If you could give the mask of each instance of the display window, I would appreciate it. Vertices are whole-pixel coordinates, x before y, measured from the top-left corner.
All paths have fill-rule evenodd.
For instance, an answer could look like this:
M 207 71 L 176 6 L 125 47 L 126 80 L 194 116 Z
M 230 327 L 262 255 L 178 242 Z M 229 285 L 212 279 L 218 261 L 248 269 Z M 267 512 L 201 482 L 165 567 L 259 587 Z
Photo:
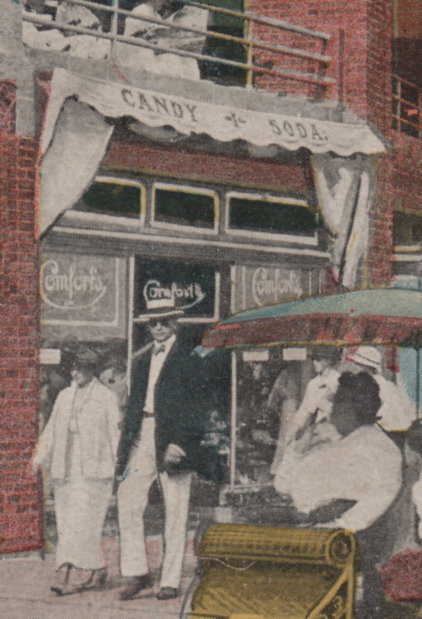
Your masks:
M 306 385 L 312 374 L 312 364 L 307 358 L 307 352 L 305 348 L 291 349 L 272 348 L 235 352 L 235 371 L 234 400 L 232 404 L 232 426 L 231 485 L 239 487 L 261 486 L 270 485 L 284 453 L 286 436 L 295 414 L 300 404 Z

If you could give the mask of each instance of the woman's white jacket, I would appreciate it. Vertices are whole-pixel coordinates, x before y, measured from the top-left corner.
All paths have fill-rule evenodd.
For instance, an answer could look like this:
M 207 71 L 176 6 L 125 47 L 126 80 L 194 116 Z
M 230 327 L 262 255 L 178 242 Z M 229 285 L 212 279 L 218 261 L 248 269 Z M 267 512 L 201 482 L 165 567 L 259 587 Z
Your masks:
M 57 398 L 49 420 L 40 436 L 34 457 L 34 465 L 49 464 L 51 478 L 55 480 L 64 479 L 67 473 L 66 460 L 69 437 L 69 425 L 72 415 L 79 434 L 81 449 L 81 461 L 82 475 L 88 479 L 105 479 L 114 477 L 115 462 L 119 438 L 119 427 L 120 414 L 116 395 L 94 378 L 88 387 L 85 398 L 74 411 L 73 406 L 76 388 L 74 383 L 60 392 Z

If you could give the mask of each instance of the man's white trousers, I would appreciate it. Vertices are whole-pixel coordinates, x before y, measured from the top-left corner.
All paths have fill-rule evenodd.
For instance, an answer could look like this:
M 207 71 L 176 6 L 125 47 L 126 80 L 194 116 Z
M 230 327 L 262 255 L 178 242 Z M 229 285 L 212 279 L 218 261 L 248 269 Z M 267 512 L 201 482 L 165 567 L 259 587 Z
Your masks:
M 121 573 L 123 577 L 140 576 L 149 573 L 145 542 L 143 516 L 148 500 L 148 495 L 151 485 L 158 475 L 163 495 L 165 511 L 164 555 L 161 573 L 160 587 L 169 587 L 178 588 L 180 584 L 186 539 L 190 489 L 192 476 L 190 472 L 173 475 L 169 475 L 165 472 L 158 474 L 156 467 L 155 438 L 155 421 L 153 417 L 145 417 L 142 423 L 140 441 L 133 447 L 124 480 L 120 483 L 118 493 L 118 508 L 120 539 L 120 559 Z

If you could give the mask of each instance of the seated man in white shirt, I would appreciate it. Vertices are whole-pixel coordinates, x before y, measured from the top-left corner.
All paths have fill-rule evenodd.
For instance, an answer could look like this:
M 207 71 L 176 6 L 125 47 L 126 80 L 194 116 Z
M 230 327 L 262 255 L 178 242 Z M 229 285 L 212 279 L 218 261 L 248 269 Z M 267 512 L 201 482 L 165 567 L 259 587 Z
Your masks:
M 308 450 L 307 438 L 303 436 L 295 447 L 305 455 L 297 459 L 295 468 L 291 470 L 291 493 L 295 507 L 301 512 L 308 514 L 337 501 L 349 501 L 347 510 L 321 526 L 333 528 L 341 527 L 357 532 L 361 551 L 361 567 L 364 578 L 364 596 L 360 619 L 374 619 L 378 616 L 381 593 L 376 564 L 381 548 L 374 548 L 372 543 L 379 535 L 365 536 L 364 532 L 375 525 L 386 513 L 400 492 L 402 484 L 402 457 L 398 448 L 377 423 L 377 413 L 381 404 L 378 385 L 366 371 L 356 374 L 345 372 L 340 376 L 338 390 L 334 396 L 330 420 L 339 435 L 338 440 L 316 446 Z M 388 540 L 383 537 L 382 544 L 387 545 Z M 277 476 L 274 485 L 277 490 Z

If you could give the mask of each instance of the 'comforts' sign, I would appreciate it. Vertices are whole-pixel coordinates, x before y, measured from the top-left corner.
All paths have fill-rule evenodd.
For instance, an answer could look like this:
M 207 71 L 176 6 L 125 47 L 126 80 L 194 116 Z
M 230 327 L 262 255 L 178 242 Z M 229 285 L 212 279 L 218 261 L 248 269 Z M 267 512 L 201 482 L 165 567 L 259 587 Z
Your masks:
M 218 296 L 219 276 L 214 267 L 177 262 L 153 261 L 140 258 L 137 262 L 137 284 L 135 316 L 142 320 L 142 315 L 146 310 L 146 302 L 152 300 L 157 301 L 167 299 L 173 300 L 177 309 L 182 309 L 189 318 L 198 321 L 216 320 L 218 316 Z
M 94 324 L 98 325 L 117 324 L 118 312 L 118 259 L 107 257 L 65 254 L 45 254 L 42 262 L 40 272 L 40 292 L 42 304 L 42 320 L 46 323 Z
M 315 271 L 262 266 L 255 267 L 249 266 L 241 266 L 235 268 L 234 311 L 241 311 L 255 307 L 280 302 L 287 299 L 299 297 L 317 292 L 319 287 L 319 272 Z

